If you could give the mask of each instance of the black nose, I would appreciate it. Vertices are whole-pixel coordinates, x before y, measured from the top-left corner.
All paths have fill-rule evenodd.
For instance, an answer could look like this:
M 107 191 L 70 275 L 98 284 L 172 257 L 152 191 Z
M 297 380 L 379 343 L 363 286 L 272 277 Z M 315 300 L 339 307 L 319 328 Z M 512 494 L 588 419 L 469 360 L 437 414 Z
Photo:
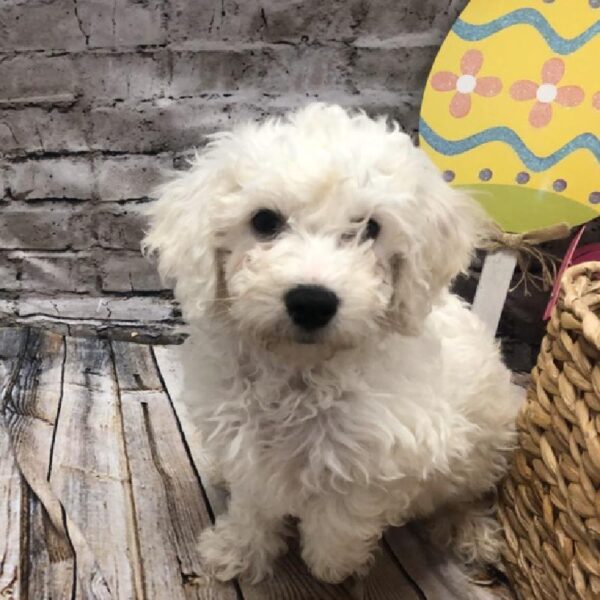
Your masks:
M 336 312 L 339 304 L 339 298 L 334 292 L 322 286 L 316 285 L 299 285 L 287 291 L 284 297 L 284 301 L 288 312 L 293 322 L 298 326 L 307 331 L 312 331 L 323 327 L 332 319 Z

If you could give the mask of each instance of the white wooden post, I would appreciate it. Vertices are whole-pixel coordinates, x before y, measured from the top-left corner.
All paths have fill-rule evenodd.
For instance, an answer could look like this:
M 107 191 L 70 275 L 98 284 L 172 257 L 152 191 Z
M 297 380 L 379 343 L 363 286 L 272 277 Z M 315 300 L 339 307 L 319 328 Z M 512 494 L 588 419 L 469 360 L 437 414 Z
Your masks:
M 484 261 L 481 275 L 471 310 L 480 317 L 492 333 L 496 332 L 502 311 L 510 286 L 516 264 L 517 256 L 516 252 L 509 250 L 501 250 L 494 252 L 488 253 Z

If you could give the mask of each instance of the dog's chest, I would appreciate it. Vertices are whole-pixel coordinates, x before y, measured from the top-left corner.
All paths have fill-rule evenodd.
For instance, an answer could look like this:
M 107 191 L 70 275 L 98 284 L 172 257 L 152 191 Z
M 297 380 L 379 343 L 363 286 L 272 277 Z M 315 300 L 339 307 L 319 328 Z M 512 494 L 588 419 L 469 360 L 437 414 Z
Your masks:
M 385 432 L 386 421 L 378 412 L 378 403 L 348 386 L 296 378 L 275 390 L 271 387 L 272 396 L 265 395 L 265 390 L 256 384 L 248 389 L 257 395 L 247 403 L 242 426 L 234 433 L 238 439 L 232 442 L 241 449 L 237 459 L 247 462 L 255 472 L 259 470 L 272 481 L 276 479 L 279 486 L 310 488 L 321 490 L 331 486 L 339 488 L 341 482 L 354 483 L 365 479 L 365 473 L 376 480 L 384 445 L 389 445 L 389 432 Z

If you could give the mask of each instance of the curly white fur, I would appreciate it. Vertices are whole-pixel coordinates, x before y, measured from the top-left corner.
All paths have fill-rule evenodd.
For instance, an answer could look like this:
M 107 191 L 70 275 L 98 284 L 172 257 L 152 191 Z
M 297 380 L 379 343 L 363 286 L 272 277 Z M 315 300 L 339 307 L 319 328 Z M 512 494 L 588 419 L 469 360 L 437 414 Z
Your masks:
M 513 423 L 519 402 L 492 336 L 462 302 L 446 290 L 453 277 L 466 268 L 485 221 L 476 205 L 464 194 L 449 187 L 423 153 L 394 124 L 318 103 L 287 116 L 217 134 L 187 170 L 162 187 L 151 209 L 151 227 L 144 244 L 148 251 L 158 251 L 160 274 L 173 280 L 191 335 L 183 347 L 185 390 L 182 400 L 201 437 L 208 475 L 226 481 L 232 493 L 229 508 L 202 537 L 199 547 L 208 569 L 222 580 L 241 575 L 257 580 L 269 572 L 273 559 L 285 549 L 285 517 L 298 517 L 304 559 L 316 577 L 333 583 L 365 569 L 384 527 L 431 514 L 441 506 L 467 504 L 493 488 L 506 469 L 507 455 L 514 442 Z M 321 284 L 336 292 L 342 302 L 334 319 L 322 332 L 307 339 L 288 318 L 282 295 L 297 284 Z M 465 524 L 458 545 L 469 560 L 494 560 L 500 543 L 488 516 L 462 512 L 461 523 Z M 251 231 L 250 218 L 260 207 L 276 210 L 286 218 L 286 227 L 274 240 L 261 240 Z M 376 219 L 382 227 L 378 239 L 365 241 L 361 233 L 367 218 Z

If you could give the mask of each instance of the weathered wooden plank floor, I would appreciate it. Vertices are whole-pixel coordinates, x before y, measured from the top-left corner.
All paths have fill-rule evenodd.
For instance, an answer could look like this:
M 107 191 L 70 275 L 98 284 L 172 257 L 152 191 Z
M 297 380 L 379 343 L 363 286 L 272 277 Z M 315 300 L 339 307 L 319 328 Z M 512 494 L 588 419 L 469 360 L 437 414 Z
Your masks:
M 410 528 L 396 529 L 387 533 L 371 574 L 363 581 L 334 586 L 313 580 L 294 549 L 278 563 L 275 576 L 257 585 L 236 582 L 220 584 L 205 578 L 195 547 L 199 534 L 226 505 L 223 493 L 202 483 L 192 431 L 172 400 L 177 396 L 180 377 L 174 348 L 88 338 L 63 337 L 55 333 L 32 329 L 0 328 L 0 584 L 0 598 L 41 600 L 54 599 L 341 600 L 490 600 L 511 597 L 502 585 L 483 587 L 470 584 L 454 562 L 428 548 Z

